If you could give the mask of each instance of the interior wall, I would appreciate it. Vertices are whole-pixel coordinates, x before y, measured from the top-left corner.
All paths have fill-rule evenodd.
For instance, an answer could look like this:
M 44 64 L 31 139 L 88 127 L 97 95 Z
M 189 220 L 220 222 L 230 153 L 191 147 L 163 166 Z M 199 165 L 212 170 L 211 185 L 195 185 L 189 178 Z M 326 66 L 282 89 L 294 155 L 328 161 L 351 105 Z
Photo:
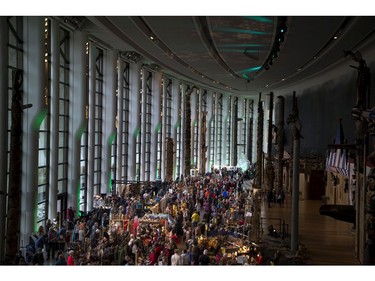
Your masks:
M 341 117 L 345 137 L 349 144 L 354 144 L 355 128 L 355 122 L 352 118 L 351 111 L 356 102 L 356 87 L 357 71 L 348 66 L 349 71 L 345 74 L 305 88 L 300 88 L 296 93 L 299 115 L 302 125 L 301 133 L 303 137 L 300 142 L 301 153 L 301 157 L 315 154 L 325 156 L 328 144 L 333 144 L 339 123 Z M 281 95 L 285 97 L 285 110 L 284 114 L 285 118 L 285 149 L 289 152 L 292 150 L 291 133 L 286 121 L 288 117 L 292 112 L 292 100 L 293 102 L 292 90 L 290 93 Z M 370 96 L 371 96 L 370 107 L 372 107 L 374 99 L 372 89 Z M 275 107 L 275 114 L 276 118 L 275 123 L 277 126 L 278 107 Z M 371 76 L 371 84 L 375 85 L 374 75 Z M 375 66 L 373 62 L 369 67 L 371 71 Z

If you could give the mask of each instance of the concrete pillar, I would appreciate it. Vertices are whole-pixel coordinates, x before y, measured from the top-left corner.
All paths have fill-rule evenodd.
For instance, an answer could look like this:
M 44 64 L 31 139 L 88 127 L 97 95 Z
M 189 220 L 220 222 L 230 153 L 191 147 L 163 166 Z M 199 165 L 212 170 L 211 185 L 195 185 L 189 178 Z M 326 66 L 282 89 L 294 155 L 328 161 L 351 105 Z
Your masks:
M 71 99 L 70 106 L 70 122 L 69 126 L 71 133 L 69 136 L 69 143 L 71 148 L 69 152 L 70 165 L 69 169 L 70 173 L 68 186 L 72 186 L 70 190 L 75 194 L 71 194 L 68 198 L 68 204 L 71 204 L 74 210 L 89 211 L 87 207 L 88 202 L 94 200 L 85 194 L 80 194 L 80 191 L 82 184 L 80 176 L 81 172 L 81 141 L 84 131 L 87 130 L 86 107 L 87 87 L 86 85 L 88 77 L 86 73 L 87 62 L 86 55 L 86 44 L 88 41 L 87 33 L 81 32 L 74 32 L 71 37 L 71 64 L 70 79 L 71 83 L 70 94 Z M 85 197 L 86 204 L 80 207 L 80 197 Z M 85 184 L 86 194 L 89 187 L 86 180 Z
M 32 107 L 23 111 L 23 139 L 22 148 L 23 152 L 22 159 L 22 187 L 21 210 L 22 216 L 20 228 L 20 239 L 28 243 L 30 235 L 37 230 L 36 217 L 37 219 L 38 171 L 38 150 L 39 132 L 40 126 L 45 118 L 47 112 L 45 102 L 45 89 L 47 82 L 44 75 L 45 71 L 44 52 L 45 54 L 44 37 L 44 17 L 33 17 L 24 17 L 23 29 L 24 31 L 24 59 L 23 104 L 32 104 Z
M 60 26 L 58 21 L 51 19 L 50 33 L 51 51 L 51 67 L 50 102 L 50 148 L 49 159 L 50 163 L 49 167 L 50 171 L 48 176 L 50 185 L 48 195 L 48 218 L 52 220 L 57 217 L 57 205 L 58 183 L 58 174 L 59 136 L 59 97 L 60 89 L 59 85 L 60 77 Z M 63 193 L 63 190 L 59 191 Z
M 112 166 L 112 145 L 115 141 L 117 131 L 116 130 L 116 115 L 117 111 L 116 102 L 117 75 L 116 70 L 118 54 L 117 50 L 107 50 L 104 54 L 104 81 L 103 106 L 103 118 L 102 147 L 101 178 L 101 183 L 100 192 L 106 194 L 112 193 L 111 186 L 111 179 L 113 178 L 111 166 Z

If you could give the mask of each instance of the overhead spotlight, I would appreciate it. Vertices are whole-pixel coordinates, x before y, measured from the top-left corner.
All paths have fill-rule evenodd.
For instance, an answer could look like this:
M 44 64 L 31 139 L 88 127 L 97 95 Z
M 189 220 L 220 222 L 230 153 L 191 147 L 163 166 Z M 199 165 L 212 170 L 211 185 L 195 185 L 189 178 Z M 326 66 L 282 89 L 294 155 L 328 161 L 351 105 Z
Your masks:
M 279 29 L 281 33 L 286 33 L 287 32 L 287 28 L 286 23 L 281 23 L 280 25 L 280 29 Z
M 273 52 L 272 58 L 275 58 L 273 59 L 278 58 L 278 54 L 275 52 L 274 54 Z
M 284 42 L 284 35 L 282 32 L 279 36 L 278 42 L 279 41 L 280 42 Z

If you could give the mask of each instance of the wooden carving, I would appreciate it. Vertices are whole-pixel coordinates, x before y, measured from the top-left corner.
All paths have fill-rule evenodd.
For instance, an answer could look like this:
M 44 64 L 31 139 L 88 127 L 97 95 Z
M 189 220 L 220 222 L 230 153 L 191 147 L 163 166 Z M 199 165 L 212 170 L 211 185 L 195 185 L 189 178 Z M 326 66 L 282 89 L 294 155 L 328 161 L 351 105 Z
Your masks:
M 19 248 L 20 221 L 21 207 L 21 189 L 22 161 L 21 163 L 22 155 L 22 108 L 23 110 L 22 101 L 22 88 L 23 77 L 22 70 L 18 69 L 13 71 L 13 90 L 11 108 L 11 128 L 10 151 L 9 178 L 9 188 L 8 201 L 7 220 L 6 243 L 6 260 L 12 260 L 18 252 Z
M 166 141 L 167 141 L 167 148 L 166 167 L 166 181 L 168 182 L 172 182 L 173 176 L 173 167 L 174 149 L 174 144 L 173 139 L 168 137 Z
M 205 173 L 205 170 L 207 158 L 206 151 L 207 153 L 206 139 L 207 125 L 206 118 L 207 112 L 201 112 L 202 117 L 201 115 L 202 120 L 201 125 L 201 164 L 200 171 L 201 173 Z

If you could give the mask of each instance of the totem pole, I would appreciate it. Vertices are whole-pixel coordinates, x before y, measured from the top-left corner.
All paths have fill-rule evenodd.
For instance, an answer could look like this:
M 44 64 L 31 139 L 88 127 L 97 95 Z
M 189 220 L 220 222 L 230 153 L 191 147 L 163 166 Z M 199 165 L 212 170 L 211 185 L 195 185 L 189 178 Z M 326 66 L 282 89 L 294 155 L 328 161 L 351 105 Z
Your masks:
M 291 251 L 297 251 L 298 247 L 298 221 L 299 199 L 299 178 L 300 146 L 300 142 L 302 125 L 299 116 L 296 94 L 294 90 L 293 95 L 293 105 L 292 112 L 287 119 L 287 123 L 290 127 L 292 132 L 293 146 L 293 170 L 292 193 L 292 216 L 291 239 Z
M 23 77 L 22 70 L 18 69 L 13 70 L 13 90 L 11 108 L 11 128 L 10 151 L 9 176 L 9 186 L 8 203 L 7 220 L 6 243 L 6 260 L 12 260 L 19 250 L 20 221 L 21 209 L 21 187 L 22 165 L 21 158 L 22 160 L 22 113 L 23 109 L 30 108 L 32 104 L 22 105 L 22 89 Z
M 375 133 L 375 109 L 370 107 L 370 87 L 371 75 L 368 67 L 360 52 L 354 53 L 350 51 L 344 51 L 345 57 L 350 56 L 354 61 L 358 63 L 358 66 L 349 66 L 358 70 L 358 74 L 356 83 L 357 87 L 356 104 L 352 109 L 352 116 L 356 123 L 356 134 L 355 143 L 357 152 L 356 159 L 356 178 L 355 197 L 356 219 L 355 223 L 356 227 L 356 243 L 355 247 L 357 256 L 362 264 L 369 265 L 374 265 L 375 261 L 366 258 L 370 256 L 368 245 L 375 243 L 375 170 L 373 167 L 368 173 L 366 170 L 366 161 L 375 162 L 375 149 L 370 154 L 368 150 L 370 136 L 373 140 Z
M 174 143 L 172 138 L 168 137 L 166 139 L 166 149 L 167 154 L 166 161 L 166 178 L 165 178 L 167 182 L 172 182 L 173 178 L 173 168 L 174 150 Z
M 201 173 L 205 173 L 207 157 L 206 152 L 207 152 L 206 139 L 207 125 L 206 118 L 207 112 L 201 112 L 202 117 L 201 115 L 202 120 L 201 125 L 201 135 L 200 133 L 201 139 L 201 164 L 200 171 Z

